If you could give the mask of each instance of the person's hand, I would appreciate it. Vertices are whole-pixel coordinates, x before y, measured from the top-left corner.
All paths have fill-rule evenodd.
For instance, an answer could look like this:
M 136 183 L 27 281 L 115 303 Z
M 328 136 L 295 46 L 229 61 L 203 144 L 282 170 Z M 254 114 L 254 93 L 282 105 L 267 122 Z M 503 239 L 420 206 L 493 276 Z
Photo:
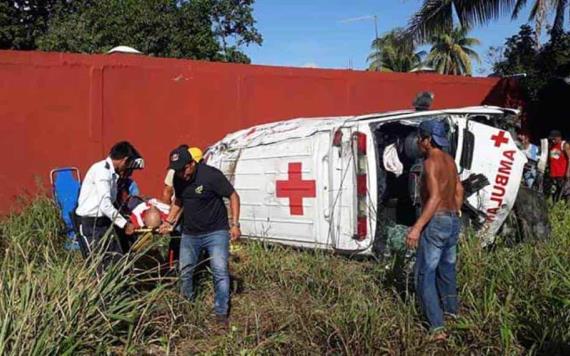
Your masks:
M 412 227 L 408 232 L 406 240 L 406 244 L 408 248 L 414 249 L 417 248 L 419 241 L 421 232 L 418 228 Z
M 135 230 L 135 228 L 133 224 L 129 223 L 127 223 L 124 228 L 124 231 L 126 235 L 130 235 L 134 234 Z
M 173 226 L 170 224 L 166 222 L 163 222 L 158 229 L 158 232 L 161 234 L 167 234 L 173 231 Z
M 240 238 L 241 234 L 241 231 L 239 227 L 235 225 L 233 225 L 230 229 L 230 237 L 231 241 L 236 241 Z

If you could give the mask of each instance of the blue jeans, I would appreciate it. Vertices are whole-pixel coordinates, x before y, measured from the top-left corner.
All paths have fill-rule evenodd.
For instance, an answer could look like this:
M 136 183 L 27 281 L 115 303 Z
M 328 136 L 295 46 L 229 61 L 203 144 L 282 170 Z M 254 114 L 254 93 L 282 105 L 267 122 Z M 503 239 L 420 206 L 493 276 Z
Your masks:
M 229 246 L 229 232 L 224 230 L 198 235 L 194 235 L 182 234 L 180 245 L 180 254 L 179 258 L 180 264 L 181 293 L 188 299 L 193 300 L 194 296 L 193 283 L 193 274 L 198 263 L 201 252 L 205 249 L 208 252 L 210 265 L 212 271 L 215 290 L 215 301 L 214 310 L 217 315 L 227 315 L 229 306 L 230 281 L 228 268 Z
M 415 276 L 416 290 L 422 308 L 432 331 L 443 327 L 443 313 L 457 314 L 458 306 L 457 294 L 456 271 L 457 243 L 460 230 L 460 221 L 456 213 L 437 212 L 422 232 L 416 256 L 416 265 Z

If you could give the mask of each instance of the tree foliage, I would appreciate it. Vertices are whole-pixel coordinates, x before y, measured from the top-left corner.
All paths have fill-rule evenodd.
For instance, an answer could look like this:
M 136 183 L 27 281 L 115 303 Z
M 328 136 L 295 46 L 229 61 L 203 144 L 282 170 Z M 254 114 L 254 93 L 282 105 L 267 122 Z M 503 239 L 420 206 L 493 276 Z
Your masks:
M 388 72 L 408 72 L 420 66 L 425 52 L 416 52 L 416 48 L 413 42 L 406 40 L 403 35 L 403 29 L 397 28 L 376 39 L 372 43 L 372 52 L 367 59 L 369 63 L 369 70 Z
M 249 63 L 249 58 L 240 50 L 244 46 L 262 43 L 262 38 L 256 28 L 252 12 L 253 0 L 51 0 L 16 0 L 0 4 L 0 47 L 7 49 L 62 51 L 90 53 L 102 53 L 118 45 L 125 45 L 133 47 L 146 54 L 156 56 L 239 62 Z
M 527 5 L 528 0 L 424 0 L 422 6 L 411 18 L 407 32 L 415 39 L 422 41 L 428 41 L 432 36 L 449 31 L 454 27 L 454 17 L 458 18 L 460 26 L 471 28 L 477 25 L 485 24 L 500 17 L 510 14 L 513 19 L 517 17 L 522 9 Z M 536 29 L 540 30 L 551 13 L 554 17 L 551 34 L 553 38 L 563 34 L 563 27 L 565 19 L 565 13 L 568 9 L 569 0 L 533 0 L 530 17 L 536 24 Z
M 570 33 L 563 33 L 552 39 L 543 46 L 538 49 L 536 45 L 536 35 L 533 29 L 527 25 L 523 25 L 517 34 L 506 39 L 503 52 L 503 58 L 492 65 L 495 75 L 504 76 L 509 76 L 517 74 L 526 73 L 526 77 L 520 81 L 530 102 L 538 99 L 539 91 L 545 87 L 549 82 L 555 79 L 559 79 L 570 75 Z
M 468 29 L 458 27 L 449 33 L 444 33 L 434 36 L 431 41 L 432 46 L 426 60 L 427 64 L 441 74 L 460 75 L 472 75 L 472 60 L 480 62 L 478 53 L 470 47 L 480 44 L 479 40 L 475 38 L 467 37 Z

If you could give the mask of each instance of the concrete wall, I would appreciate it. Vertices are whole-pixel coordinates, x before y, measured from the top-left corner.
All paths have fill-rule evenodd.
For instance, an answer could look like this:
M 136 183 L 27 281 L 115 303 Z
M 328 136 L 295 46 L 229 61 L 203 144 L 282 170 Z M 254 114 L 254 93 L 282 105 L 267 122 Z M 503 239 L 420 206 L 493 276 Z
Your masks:
M 203 148 L 232 131 L 253 125 L 287 118 L 371 113 L 382 111 L 409 108 L 416 93 L 423 90 L 435 92 L 435 108 L 505 103 L 505 83 L 493 78 L 471 78 L 421 74 L 376 73 L 359 71 L 310 69 L 215 63 L 128 55 L 87 55 L 33 52 L 0 51 L 0 153 L 0 213 L 8 212 L 17 196 L 36 191 L 36 177 L 47 183 L 50 169 L 61 166 L 76 165 L 85 173 L 91 163 L 104 157 L 114 142 L 125 139 L 131 141 L 143 155 L 148 167 L 134 176 L 145 194 L 154 195 L 160 192 L 169 150 L 182 142 Z

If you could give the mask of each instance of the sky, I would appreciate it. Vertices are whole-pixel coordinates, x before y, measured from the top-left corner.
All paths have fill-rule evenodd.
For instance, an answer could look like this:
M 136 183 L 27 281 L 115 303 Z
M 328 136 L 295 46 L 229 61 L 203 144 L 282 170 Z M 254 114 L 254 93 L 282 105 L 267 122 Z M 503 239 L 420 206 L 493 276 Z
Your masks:
M 375 35 L 373 15 L 377 15 L 379 36 L 396 27 L 405 27 L 410 17 L 421 6 L 422 0 L 256 0 L 254 7 L 254 17 L 257 21 L 256 26 L 263 37 L 263 45 L 243 48 L 254 64 L 305 67 L 334 68 L 363 70 L 367 68 L 366 59 L 370 52 L 370 45 Z M 485 76 L 490 73 L 490 66 L 485 59 L 489 46 L 500 46 L 504 44 L 505 39 L 517 33 L 521 25 L 527 22 L 528 8 L 521 15 L 518 20 L 512 21 L 509 16 L 475 29 L 469 35 L 481 40 L 481 45 L 474 47 L 482 61 L 481 65 L 474 63 L 474 76 Z M 352 22 L 346 20 L 364 17 L 370 17 Z

